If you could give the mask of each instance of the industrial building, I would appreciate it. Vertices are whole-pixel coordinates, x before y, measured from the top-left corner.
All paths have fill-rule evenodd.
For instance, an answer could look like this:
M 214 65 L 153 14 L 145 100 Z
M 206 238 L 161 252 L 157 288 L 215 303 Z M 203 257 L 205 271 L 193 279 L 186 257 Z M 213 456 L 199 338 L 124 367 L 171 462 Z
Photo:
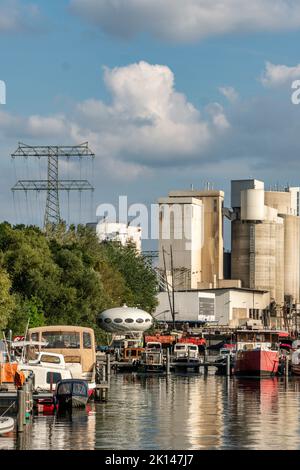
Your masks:
M 268 320 L 269 326 L 282 326 L 289 313 L 300 310 L 300 220 L 299 213 L 300 187 L 290 187 L 266 191 L 263 182 L 255 179 L 231 181 L 231 208 L 224 208 L 224 195 L 222 191 L 202 190 L 172 191 L 167 198 L 159 198 L 159 268 L 161 276 L 165 278 L 165 291 L 158 294 L 159 303 L 157 314 L 164 312 L 166 318 L 170 318 L 174 312 L 176 321 L 200 322 L 206 318 L 221 325 L 239 326 L 243 324 Z M 223 220 L 224 214 L 231 222 L 231 253 L 224 254 L 223 233 Z M 214 296 L 214 314 L 212 307 L 212 300 L 200 300 L 209 294 Z M 175 307 L 170 307 L 169 299 L 173 290 Z M 223 259 L 227 260 L 224 277 Z M 200 304 L 205 307 L 200 311 Z
M 129 243 L 134 245 L 136 249 L 139 253 L 141 252 L 142 242 L 142 231 L 141 227 L 133 226 L 123 223 L 109 222 L 105 220 L 102 220 L 97 223 L 88 223 L 87 226 L 94 230 L 100 242 L 107 241 L 116 241 L 125 246 Z
M 189 323 L 189 325 L 199 325 L 205 323 L 215 324 L 222 326 L 238 327 L 243 325 L 254 326 L 263 326 L 264 320 L 268 321 L 270 298 L 270 293 L 266 291 L 238 288 L 228 288 L 230 289 L 217 288 L 217 289 L 184 291 L 180 292 L 175 292 L 174 296 L 175 312 L 175 323 Z M 167 292 L 160 292 L 158 295 L 159 304 L 154 315 L 157 321 L 162 322 L 172 322 L 172 316 Z M 276 321 L 272 320 L 271 325 L 276 327 Z
M 217 287 L 219 282 L 223 277 L 223 213 L 224 193 L 220 191 L 206 190 L 201 191 L 193 190 L 185 191 L 171 191 L 168 197 L 159 199 L 159 268 L 162 273 L 166 272 L 168 281 L 173 277 L 172 282 L 175 290 Z
M 295 197 L 295 190 L 275 191 L 265 191 L 263 182 L 249 179 L 232 181 L 231 190 L 231 201 L 232 211 L 230 215 L 232 223 L 232 234 L 231 275 L 233 279 L 241 279 L 243 287 L 254 289 L 266 290 L 270 292 L 271 301 L 275 301 L 277 317 L 287 301 L 292 305 L 299 304 L 300 243 L 300 218 L 297 214 L 297 197 Z

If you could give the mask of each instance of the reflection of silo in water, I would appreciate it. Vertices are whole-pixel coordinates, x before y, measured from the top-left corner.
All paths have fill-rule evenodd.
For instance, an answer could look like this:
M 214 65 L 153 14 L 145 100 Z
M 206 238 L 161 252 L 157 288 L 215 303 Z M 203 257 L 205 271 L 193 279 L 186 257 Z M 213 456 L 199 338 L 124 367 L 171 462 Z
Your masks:
M 169 448 L 176 449 L 213 449 L 221 447 L 223 443 L 223 406 L 222 391 L 223 393 L 222 381 L 214 376 L 209 376 L 204 381 L 203 377 L 174 376 L 168 387 L 166 409 L 158 415 L 158 431 L 157 438 L 160 448 L 165 449 Z

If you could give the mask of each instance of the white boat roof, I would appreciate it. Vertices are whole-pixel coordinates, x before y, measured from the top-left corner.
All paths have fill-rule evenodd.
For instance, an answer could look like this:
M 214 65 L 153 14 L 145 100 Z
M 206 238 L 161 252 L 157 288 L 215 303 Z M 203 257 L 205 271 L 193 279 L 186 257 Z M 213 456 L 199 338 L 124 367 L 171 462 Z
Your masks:
M 33 346 L 47 346 L 48 344 L 48 342 L 42 341 L 44 342 L 34 341 L 15 341 L 11 343 L 12 347 L 16 347 Z

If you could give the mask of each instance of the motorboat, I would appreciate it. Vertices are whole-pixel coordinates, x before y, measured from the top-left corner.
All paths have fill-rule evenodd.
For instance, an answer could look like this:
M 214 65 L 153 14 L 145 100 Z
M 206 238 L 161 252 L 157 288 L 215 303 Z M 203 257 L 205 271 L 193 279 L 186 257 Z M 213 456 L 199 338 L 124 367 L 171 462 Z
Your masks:
M 88 387 L 87 382 L 82 380 L 76 379 L 69 379 L 67 380 L 63 380 L 57 383 L 56 391 L 55 396 L 55 402 L 59 409 L 64 408 L 76 408 L 85 407 L 88 401 L 89 396 L 88 393 Z
M 160 342 L 152 341 L 146 343 L 145 349 L 142 353 L 140 362 L 138 365 L 138 372 L 147 373 L 155 373 L 164 372 L 166 368 L 165 362 L 162 349 L 162 345 Z
M 291 368 L 292 374 L 296 375 L 300 375 L 300 342 L 299 340 L 295 340 L 292 344 L 292 349 L 293 351 L 291 357 Z
M 199 372 L 200 363 L 200 359 L 199 350 L 197 345 L 193 343 L 181 342 L 175 344 L 174 349 L 174 357 L 172 367 L 176 369 L 183 369 L 187 371 L 188 369 L 192 369 L 197 372 Z
M 10 432 L 14 429 L 14 419 L 10 417 L 0 417 L 0 434 L 4 434 Z
M 234 371 L 235 375 L 252 376 L 268 376 L 277 374 L 279 363 L 279 343 L 280 331 L 272 330 L 238 330 L 236 333 L 237 350 L 235 360 Z

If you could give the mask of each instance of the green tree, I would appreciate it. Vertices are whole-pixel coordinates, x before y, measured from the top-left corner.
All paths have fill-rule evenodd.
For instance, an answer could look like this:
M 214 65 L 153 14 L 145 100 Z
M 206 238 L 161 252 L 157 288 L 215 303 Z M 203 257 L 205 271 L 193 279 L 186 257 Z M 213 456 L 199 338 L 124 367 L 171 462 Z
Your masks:
M 15 305 L 15 300 L 10 291 L 11 289 L 11 283 L 7 273 L 4 269 L 0 268 L 0 330 L 6 328 L 10 317 L 14 309 Z

